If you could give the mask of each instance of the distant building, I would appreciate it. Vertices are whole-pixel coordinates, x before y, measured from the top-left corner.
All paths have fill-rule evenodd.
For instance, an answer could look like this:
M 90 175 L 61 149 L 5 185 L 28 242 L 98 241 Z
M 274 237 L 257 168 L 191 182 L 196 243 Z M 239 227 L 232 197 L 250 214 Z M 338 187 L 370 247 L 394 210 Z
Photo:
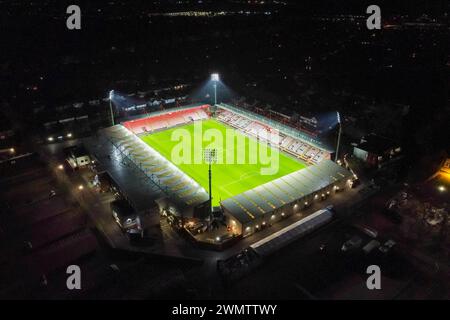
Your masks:
M 447 158 L 444 162 L 444 163 L 441 168 L 440 170 L 442 174 L 443 173 L 450 174 L 450 158 Z
M 89 165 L 91 163 L 91 159 L 89 154 L 87 150 L 82 146 L 74 146 L 65 149 L 67 160 L 71 167 L 75 169 Z
M 3 148 L 7 151 L 9 151 L 15 144 L 16 137 L 16 133 L 11 122 L 1 113 L 0 114 L 0 153 Z
M 356 146 L 354 146 L 353 155 L 357 158 L 365 162 L 368 166 L 373 167 L 380 167 L 385 164 L 391 160 L 396 159 L 401 155 L 401 148 L 399 144 L 394 141 L 384 137 L 371 133 L 361 139 L 360 143 Z
M 5 140 L 10 138 L 14 136 L 15 133 L 11 123 L 3 114 L 0 114 L 0 140 Z

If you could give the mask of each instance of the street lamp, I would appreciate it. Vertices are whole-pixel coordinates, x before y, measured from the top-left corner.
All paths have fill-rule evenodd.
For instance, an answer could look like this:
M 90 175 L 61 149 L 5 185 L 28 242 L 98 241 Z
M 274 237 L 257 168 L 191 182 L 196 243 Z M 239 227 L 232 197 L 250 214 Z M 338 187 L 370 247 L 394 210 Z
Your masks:
M 341 113 L 337 112 L 337 119 L 339 127 L 339 130 L 337 144 L 335 156 L 335 162 L 339 161 L 338 160 L 338 155 L 340 144 L 341 135 L 342 131 L 342 126 L 341 121 L 340 114 Z
M 211 81 L 213 82 L 214 92 L 214 105 L 218 104 L 217 103 L 217 84 L 220 80 L 219 74 L 218 73 L 215 73 L 211 74 Z
M 114 126 L 114 116 L 113 112 L 112 101 L 114 94 L 114 90 L 111 90 L 109 93 L 109 101 L 110 113 L 112 126 Z

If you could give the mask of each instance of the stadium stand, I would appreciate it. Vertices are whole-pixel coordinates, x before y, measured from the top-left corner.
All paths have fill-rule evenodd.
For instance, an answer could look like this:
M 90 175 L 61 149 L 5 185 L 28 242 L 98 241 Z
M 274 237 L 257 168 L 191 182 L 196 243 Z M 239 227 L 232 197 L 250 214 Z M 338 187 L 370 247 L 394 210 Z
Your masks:
M 128 121 L 123 123 L 124 126 L 135 134 L 140 134 L 157 131 L 162 129 L 166 129 L 172 127 L 185 124 L 194 121 L 210 118 L 206 110 L 210 105 L 203 105 L 191 108 L 169 112 L 162 114 L 155 115 L 139 119 Z
M 248 135 L 277 146 L 283 151 L 310 164 L 315 164 L 321 162 L 322 160 L 331 158 L 330 152 L 298 137 L 293 137 L 287 133 L 255 120 L 249 118 L 242 114 L 220 107 L 219 107 L 216 113 L 217 119 L 222 122 Z M 161 113 L 140 119 L 124 122 L 122 125 L 132 132 L 137 135 L 157 131 L 184 124 L 194 121 L 208 119 L 209 117 L 207 110 L 210 105 L 202 105 L 164 113 Z
M 331 157 L 329 152 L 300 139 L 292 137 L 276 129 L 274 129 L 266 125 L 255 120 L 252 120 L 244 116 L 222 108 L 219 108 L 216 114 L 218 120 L 239 130 L 249 135 L 278 146 L 283 151 L 303 160 L 304 161 L 311 164 L 316 164 Z
M 228 225 L 235 229 L 236 233 L 245 236 L 249 235 L 257 231 L 265 225 L 274 223 L 293 213 L 297 209 L 303 208 L 314 201 L 345 189 L 349 179 L 354 175 L 349 171 L 330 160 L 325 160 L 315 165 L 313 165 L 269 182 L 224 200 L 221 203 L 222 208 L 229 221 Z
M 209 199 L 205 190 L 192 179 L 134 134 L 124 126 L 119 125 L 103 129 L 102 133 L 117 149 L 124 157 L 128 157 L 141 171 L 164 191 L 186 205 L 193 206 L 203 203 Z

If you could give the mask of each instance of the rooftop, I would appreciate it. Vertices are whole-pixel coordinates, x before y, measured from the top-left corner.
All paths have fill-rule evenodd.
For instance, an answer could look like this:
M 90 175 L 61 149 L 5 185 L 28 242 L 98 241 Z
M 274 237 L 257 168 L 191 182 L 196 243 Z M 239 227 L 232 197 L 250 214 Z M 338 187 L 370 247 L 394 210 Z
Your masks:
M 325 160 L 320 163 L 292 173 L 264 184 L 240 194 L 222 201 L 221 205 L 242 223 L 246 223 L 263 216 L 287 204 L 319 191 L 324 188 L 333 183 L 352 176 L 351 172 L 329 160 Z
M 394 141 L 388 138 L 377 135 L 373 133 L 370 134 L 365 136 L 361 139 L 361 143 L 358 146 L 358 148 L 372 153 L 378 154 L 383 153 L 387 150 L 398 147 L 398 144 Z

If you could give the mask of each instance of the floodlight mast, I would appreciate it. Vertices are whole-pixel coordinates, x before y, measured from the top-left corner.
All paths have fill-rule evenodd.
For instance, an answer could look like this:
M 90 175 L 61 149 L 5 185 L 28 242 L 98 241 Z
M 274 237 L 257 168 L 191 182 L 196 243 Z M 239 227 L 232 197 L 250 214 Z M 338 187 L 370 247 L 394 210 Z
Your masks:
M 204 152 L 204 159 L 208 162 L 209 166 L 208 170 L 209 186 L 209 195 L 210 209 L 210 213 L 212 213 L 212 175 L 211 164 L 217 160 L 217 150 L 215 149 L 205 149 Z
M 342 126 L 341 121 L 340 114 L 341 113 L 337 112 L 337 119 L 339 127 L 338 137 L 336 150 L 335 155 L 335 162 L 339 161 L 338 160 L 338 155 L 340 144 L 341 135 L 342 131 Z
M 214 93 L 214 105 L 217 105 L 217 84 L 220 80 L 219 74 L 218 73 L 214 73 L 212 74 L 211 75 L 211 81 L 213 81 Z
M 114 95 L 114 90 L 111 90 L 109 93 L 109 105 L 110 109 L 111 123 L 113 127 L 115 123 L 114 122 L 114 116 L 113 112 L 112 99 Z

